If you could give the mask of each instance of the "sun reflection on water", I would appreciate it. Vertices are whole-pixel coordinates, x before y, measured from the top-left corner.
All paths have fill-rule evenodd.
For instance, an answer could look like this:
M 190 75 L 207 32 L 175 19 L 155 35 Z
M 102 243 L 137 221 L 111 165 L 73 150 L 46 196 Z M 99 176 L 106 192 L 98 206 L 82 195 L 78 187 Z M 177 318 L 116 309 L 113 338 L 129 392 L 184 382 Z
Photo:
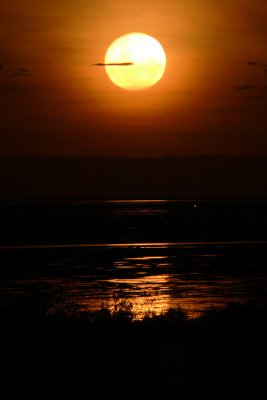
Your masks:
M 248 301 L 266 301 L 267 277 L 263 262 L 266 258 L 266 244 L 228 243 L 213 244 L 187 243 L 183 245 L 147 243 L 118 245 L 99 245 L 75 248 L 71 247 L 49 248 L 39 247 L 35 249 L 15 249 L 17 264 L 6 264 L 10 258 L 5 258 L 1 268 L 0 296 L 2 302 L 21 298 L 24 293 L 40 299 L 55 301 L 57 307 L 62 308 L 71 303 L 82 311 L 96 311 L 102 308 L 109 308 L 112 312 L 118 306 L 118 302 L 130 305 L 134 318 L 141 318 L 146 315 L 163 313 L 170 308 L 179 308 L 185 311 L 190 319 L 196 317 L 212 307 L 220 307 L 231 301 L 243 302 Z M 31 258 L 35 253 L 43 252 L 45 256 L 43 263 L 36 264 L 36 258 Z M 25 257 L 22 269 L 21 256 Z
M 184 311 L 189 318 L 196 318 L 209 309 L 215 307 L 222 307 L 229 301 L 244 301 L 248 293 L 248 281 L 246 277 L 227 269 L 221 270 L 221 258 L 226 256 L 218 249 L 212 251 L 197 251 L 191 255 L 191 249 L 186 248 L 186 254 L 174 254 L 168 250 L 158 254 L 150 247 L 145 247 L 140 253 L 141 245 L 138 250 L 134 249 L 133 253 L 114 258 L 110 267 L 110 273 L 98 280 L 98 287 L 94 295 L 82 296 L 79 303 L 84 309 L 95 310 L 104 307 L 114 312 L 120 303 L 122 307 L 130 307 L 135 319 L 140 319 L 147 315 L 157 315 L 165 312 L 171 308 L 178 308 Z M 251 277 L 249 281 L 253 285 L 257 283 Z M 264 280 L 260 283 L 264 285 Z
M 131 310 L 135 318 L 139 319 L 150 314 L 160 314 L 169 308 L 170 294 L 168 288 L 168 281 L 170 278 L 168 274 L 163 275 L 150 275 L 138 276 L 134 278 L 117 278 L 109 279 L 106 281 L 110 288 L 109 293 L 109 298 L 107 302 L 107 307 L 112 311 L 114 311 L 118 301 L 123 301 L 131 305 Z

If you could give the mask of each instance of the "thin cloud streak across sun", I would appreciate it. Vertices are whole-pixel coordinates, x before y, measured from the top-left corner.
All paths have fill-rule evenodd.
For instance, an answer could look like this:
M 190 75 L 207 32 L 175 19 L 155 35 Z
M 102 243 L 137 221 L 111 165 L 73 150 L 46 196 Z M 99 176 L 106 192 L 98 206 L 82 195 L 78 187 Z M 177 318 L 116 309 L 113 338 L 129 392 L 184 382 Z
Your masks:
M 130 66 L 135 64 L 132 62 L 124 62 L 122 63 L 99 63 L 91 64 L 94 66 Z

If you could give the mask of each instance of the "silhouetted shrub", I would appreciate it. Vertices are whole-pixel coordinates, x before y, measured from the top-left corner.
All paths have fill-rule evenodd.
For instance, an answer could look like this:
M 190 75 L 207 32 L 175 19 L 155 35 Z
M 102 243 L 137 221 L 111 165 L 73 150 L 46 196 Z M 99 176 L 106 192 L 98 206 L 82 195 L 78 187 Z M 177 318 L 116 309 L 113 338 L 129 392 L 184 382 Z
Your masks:
M 159 315 L 147 315 L 141 320 L 135 320 L 130 302 L 126 299 L 117 302 L 112 311 L 104 307 L 96 312 L 82 312 L 69 305 L 67 313 L 28 301 L 0 307 L 0 349 L 2 370 L 0 390 L 1 398 L 60 399 L 70 395 L 78 399 L 87 397 L 95 399 L 153 399 L 158 397 L 184 399 L 198 398 L 205 395 L 206 399 L 222 399 L 229 398 L 229 392 L 236 399 L 259 398 L 260 391 L 264 389 L 266 369 L 261 366 L 266 357 L 267 341 L 267 317 L 266 308 L 259 308 L 251 304 L 230 304 L 221 309 L 208 311 L 205 315 L 193 320 L 189 319 L 184 311 L 179 309 L 171 309 Z

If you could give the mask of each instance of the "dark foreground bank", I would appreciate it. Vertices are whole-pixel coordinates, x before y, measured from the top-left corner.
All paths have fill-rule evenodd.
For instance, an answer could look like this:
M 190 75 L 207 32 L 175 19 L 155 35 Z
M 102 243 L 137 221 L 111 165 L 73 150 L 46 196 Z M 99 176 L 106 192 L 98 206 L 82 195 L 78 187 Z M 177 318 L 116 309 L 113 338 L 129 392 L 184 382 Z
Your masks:
M 105 309 L 95 313 L 80 313 L 71 308 L 68 315 L 61 313 L 47 314 L 44 306 L 23 304 L 1 309 L 1 333 L 0 340 L 2 373 L 0 390 L 2 399 L 63 399 L 67 398 L 84 399 L 194 399 L 203 397 L 210 399 L 256 399 L 265 398 L 267 371 L 266 356 L 267 334 L 267 308 L 250 305 L 230 304 L 223 309 L 210 311 L 197 319 L 189 320 L 182 311 L 170 309 L 167 313 L 157 316 L 148 314 L 142 321 L 134 320 L 130 305 L 123 301 L 113 313 Z

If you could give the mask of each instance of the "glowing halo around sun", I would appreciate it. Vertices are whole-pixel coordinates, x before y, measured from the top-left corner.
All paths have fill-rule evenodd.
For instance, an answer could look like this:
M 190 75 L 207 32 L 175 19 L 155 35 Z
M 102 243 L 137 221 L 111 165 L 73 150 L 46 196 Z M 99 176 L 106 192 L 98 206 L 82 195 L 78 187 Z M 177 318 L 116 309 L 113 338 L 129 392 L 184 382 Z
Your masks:
M 164 74 L 166 66 L 166 58 L 164 50 L 160 43 L 155 38 L 143 33 L 130 33 L 115 39 L 108 48 L 105 57 L 105 67 L 107 75 L 114 84 L 124 89 L 136 91 L 146 89 L 154 85 L 160 81 Z

